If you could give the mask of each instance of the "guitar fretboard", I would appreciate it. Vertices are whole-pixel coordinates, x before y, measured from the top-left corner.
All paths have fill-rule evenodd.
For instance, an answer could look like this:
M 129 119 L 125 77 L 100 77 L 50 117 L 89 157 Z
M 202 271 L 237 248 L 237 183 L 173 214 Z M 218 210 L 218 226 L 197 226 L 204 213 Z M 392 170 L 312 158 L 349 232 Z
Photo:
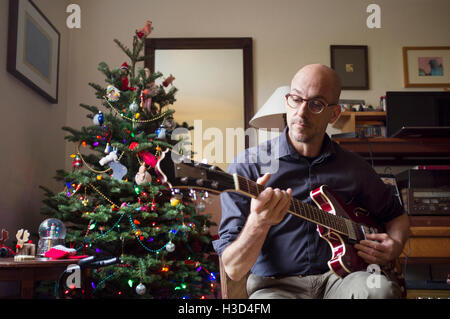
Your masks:
M 294 215 L 331 229 L 347 236 L 349 235 L 349 233 L 345 218 L 334 215 L 308 204 L 304 203 L 296 198 L 292 198 L 288 212 Z M 240 191 L 248 194 L 252 197 L 257 197 L 266 187 L 241 176 L 237 176 L 238 187 Z M 352 223 L 354 222 L 348 220 Z

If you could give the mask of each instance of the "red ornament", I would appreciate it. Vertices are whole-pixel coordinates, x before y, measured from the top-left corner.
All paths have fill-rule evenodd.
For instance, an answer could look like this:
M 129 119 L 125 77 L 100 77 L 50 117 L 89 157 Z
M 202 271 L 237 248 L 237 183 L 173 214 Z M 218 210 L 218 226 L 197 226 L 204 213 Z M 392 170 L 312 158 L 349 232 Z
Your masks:
M 129 66 L 125 61 L 121 66 L 121 68 L 119 69 L 126 70 L 128 75 L 129 67 Z
M 139 143 L 135 142 L 132 142 L 129 147 L 129 149 L 133 151 L 135 148 L 139 146 Z
M 163 83 L 162 83 L 164 87 L 167 87 L 176 79 L 172 76 L 174 75 L 170 75 L 169 77 L 165 79 Z
M 144 160 L 145 164 L 146 164 L 154 168 L 156 166 L 157 162 L 158 161 L 156 157 L 149 152 L 147 151 L 142 151 L 137 154 Z
M 147 20 L 146 23 L 146 24 L 143 28 L 136 32 L 138 37 L 141 39 L 145 36 L 146 37 L 150 34 L 153 28 L 152 27 L 152 22 Z
M 78 168 L 82 167 L 83 164 L 81 158 L 77 155 L 74 160 L 72 164 L 72 165 L 74 168 Z

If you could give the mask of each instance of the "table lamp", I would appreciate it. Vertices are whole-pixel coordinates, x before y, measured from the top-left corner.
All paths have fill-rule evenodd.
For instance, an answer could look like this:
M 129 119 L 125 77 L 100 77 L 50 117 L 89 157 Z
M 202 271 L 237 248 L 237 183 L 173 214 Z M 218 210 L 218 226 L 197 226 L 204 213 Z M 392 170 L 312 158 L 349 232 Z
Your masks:
M 278 88 L 274 92 L 261 108 L 257 112 L 254 117 L 250 120 L 249 124 L 254 127 L 260 129 L 265 129 L 269 130 L 273 128 L 278 128 L 281 132 L 285 126 L 285 104 L 286 102 L 285 95 L 290 92 L 290 86 L 283 86 Z

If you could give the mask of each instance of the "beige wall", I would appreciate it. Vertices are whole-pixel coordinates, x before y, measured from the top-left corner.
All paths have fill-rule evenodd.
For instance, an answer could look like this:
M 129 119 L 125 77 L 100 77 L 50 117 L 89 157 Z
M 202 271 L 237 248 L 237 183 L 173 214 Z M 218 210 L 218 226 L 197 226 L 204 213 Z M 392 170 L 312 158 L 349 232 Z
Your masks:
M 133 31 L 141 27 L 146 19 L 152 20 L 154 26 L 153 37 L 252 37 L 254 41 L 254 75 L 255 111 L 266 101 L 277 87 L 288 84 L 298 68 L 309 63 L 330 64 L 329 44 L 367 45 L 369 49 L 369 75 L 370 89 L 363 91 L 344 91 L 341 98 L 354 99 L 365 99 L 368 104 L 378 105 L 380 96 L 389 90 L 403 90 L 402 46 L 430 46 L 449 45 L 450 15 L 450 0 L 379 0 L 375 1 L 349 0 L 232 0 L 228 1 L 208 0 L 170 0 L 160 1 L 136 0 L 124 2 L 117 0 L 78 0 L 82 10 L 82 30 L 71 31 L 71 58 L 69 68 L 68 120 L 70 125 L 79 126 L 88 123 L 84 111 L 77 107 L 80 102 L 97 103 L 92 90 L 86 84 L 91 81 L 103 84 L 103 76 L 97 70 L 98 62 L 105 61 L 112 67 L 121 65 L 125 58 L 111 39 L 117 38 L 129 45 Z M 371 2 L 381 6 L 381 29 L 368 29 L 366 25 L 367 14 L 366 9 Z M 73 152 L 73 145 L 67 145 L 67 153 Z
M 68 32 L 65 26 L 65 15 L 66 1 L 36 0 L 35 2 L 61 34 L 59 92 L 59 104 L 51 104 L 12 75 L 6 71 L 7 51 L 9 0 L 0 0 L 0 103 L 1 107 L 0 126 L 0 228 L 4 228 L 10 232 L 9 246 L 19 228 L 27 228 L 31 233 L 37 232 L 39 223 L 44 219 L 40 214 L 41 202 L 43 198 L 43 191 L 39 189 L 37 185 L 44 185 L 54 190 L 58 190 L 62 186 L 52 179 L 56 170 L 64 168 L 65 148 L 64 134 L 61 129 L 67 122 L 67 69 L 69 57 L 69 45 Z
M 54 23 L 62 35 L 59 105 L 51 105 L 6 72 L 6 57 L 8 1 L 0 0 L 0 58 L 4 67 L 0 74 L 1 102 L 3 115 L 0 119 L 0 176 L 2 183 L 0 198 L 1 227 L 6 227 L 12 232 L 23 226 L 36 230 L 40 220 L 39 209 L 42 192 L 36 187 L 41 184 L 51 186 L 58 190 L 59 185 L 52 181 L 56 169 L 71 165 L 69 154 L 73 153 L 74 145 L 65 143 L 60 127 L 66 125 L 77 128 L 90 123 L 84 110 L 78 107 L 78 103 L 99 104 L 87 82 L 104 83 L 103 75 L 97 71 L 98 62 L 105 61 L 112 67 L 119 67 L 126 59 L 112 41 L 116 37 L 129 46 L 134 29 L 140 28 L 146 19 L 152 20 L 154 25 L 153 37 L 253 37 L 254 44 L 255 109 L 262 105 L 277 87 L 288 84 L 298 68 L 309 63 L 329 64 L 329 44 L 369 45 L 370 91 L 343 91 L 342 98 L 361 98 L 372 104 L 378 103 L 379 96 L 388 90 L 403 90 L 401 46 L 430 46 L 449 45 L 450 15 L 450 0 L 369 0 L 313 0 L 231 0 L 227 1 L 209 0 L 94 0 L 63 1 L 59 0 L 36 0 L 37 5 Z M 65 28 L 65 6 L 74 2 L 81 6 L 82 27 L 78 31 Z M 366 8 L 371 2 L 381 5 L 382 29 L 367 29 L 366 24 Z
M 378 0 L 374 1 L 348 0 L 231 0 L 227 1 L 209 0 L 167 0 L 161 1 L 135 0 L 131 1 L 109 0 L 81 0 L 76 2 L 82 7 L 82 29 L 72 32 L 68 103 L 68 125 L 77 127 L 89 123 L 83 110 L 76 106 L 81 102 L 98 104 L 91 89 L 86 85 L 89 81 L 103 83 L 103 75 L 96 70 L 99 61 L 104 61 L 112 67 L 120 66 L 126 59 L 112 41 L 115 37 L 129 45 L 134 30 L 140 28 L 146 19 L 150 19 L 154 25 L 153 37 L 252 37 L 254 41 L 254 77 L 255 111 L 263 104 L 277 87 L 288 84 L 299 67 L 309 63 L 330 64 L 329 45 L 336 44 L 369 45 L 369 71 L 370 91 L 343 91 L 342 98 L 352 98 L 365 99 L 367 103 L 375 105 L 387 90 L 403 90 L 403 79 L 401 46 L 430 46 L 449 45 L 450 15 L 450 1 L 446 0 Z M 368 29 L 366 25 L 367 14 L 366 9 L 371 2 L 381 5 L 381 29 Z M 73 145 L 67 145 L 66 152 L 73 153 Z M 219 221 L 219 214 L 215 213 L 214 220 Z M 65 164 L 70 165 L 68 157 Z

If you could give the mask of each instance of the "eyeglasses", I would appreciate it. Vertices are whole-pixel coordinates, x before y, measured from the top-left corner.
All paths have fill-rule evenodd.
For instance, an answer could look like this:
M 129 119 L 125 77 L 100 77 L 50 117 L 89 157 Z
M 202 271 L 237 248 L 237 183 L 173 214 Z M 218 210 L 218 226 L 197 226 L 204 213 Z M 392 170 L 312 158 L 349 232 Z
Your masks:
M 303 98 L 297 95 L 291 94 L 290 93 L 285 95 L 287 102 L 288 106 L 292 108 L 293 109 L 298 109 L 300 105 L 304 102 L 307 102 L 307 106 L 310 112 L 317 114 L 321 113 L 324 109 L 325 107 L 330 106 L 339 105 L 337 104 L 326 104 L 319 99 L 318 98 L 306 99 Z

